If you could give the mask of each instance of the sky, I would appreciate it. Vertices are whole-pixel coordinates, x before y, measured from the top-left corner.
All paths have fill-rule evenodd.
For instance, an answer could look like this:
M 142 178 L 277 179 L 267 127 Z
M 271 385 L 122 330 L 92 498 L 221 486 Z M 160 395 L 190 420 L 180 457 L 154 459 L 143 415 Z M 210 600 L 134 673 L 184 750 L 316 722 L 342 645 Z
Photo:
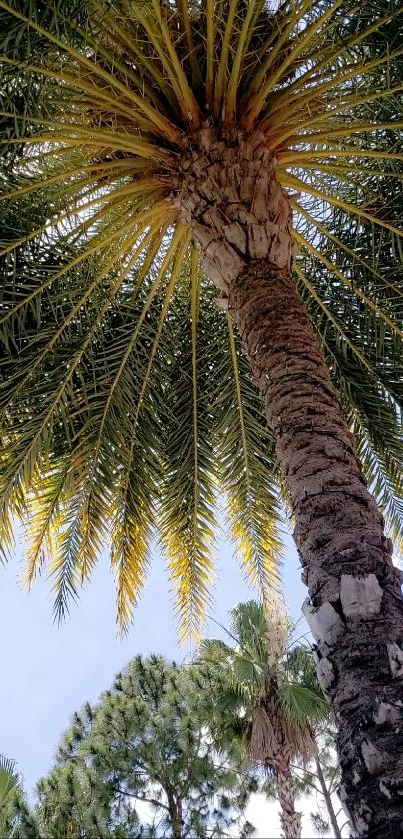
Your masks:
M 49 580 L 41 579 L 28 594 L 18 583 L 21 561 L 21 547 L 19 543 L 12 562 L 0 570 L 0 613 L 2 645 L 0 703 L 0 752 L 15 759 L 24 778 L 26 790 L 31 797 L 36 781 L 50 770 L 61 734 L 67 728 L 71 715 L 87 700 L 94 702 L 102 691 L 110 687 L 115 674 L 135 655 L 156 652 L 181 662 L 190 654 L 189 646 L 178 647 L 170 586 L 161 556 L 154 552 L 148 581 L 129 633 L 123 640 L 117 637 L 114 583 L 108 567 L 107 556 L 101 559 L 92 580 L 83 590 L 78 604 L 73 604 L 67 621 L 59 627 L 53 623 Z M 211 613 L 216 621 L 226 625 L 228 610 L 235 604 L 254 595 L 245 582 L 229 545 L 222 541 L 218 544 L 217 577 L 213 591 L 214 601 Z M 290 536 L 286 535 L 283 574 L 283 588 L 293 621 L 298 620 L 306 593 L 301 582 L 298 557 Z M 280 836 L 277 806 L 257 799 L 251 803 L 249 817 L 259 830 L 259 837 Z M 215 637 L 221 633 L 216 624 L 210 621 L 205 634 Z M 303 836 L 311 836 L 307 819 Z M 305 627 L 301 622 L 297 635 L 304 633 Z

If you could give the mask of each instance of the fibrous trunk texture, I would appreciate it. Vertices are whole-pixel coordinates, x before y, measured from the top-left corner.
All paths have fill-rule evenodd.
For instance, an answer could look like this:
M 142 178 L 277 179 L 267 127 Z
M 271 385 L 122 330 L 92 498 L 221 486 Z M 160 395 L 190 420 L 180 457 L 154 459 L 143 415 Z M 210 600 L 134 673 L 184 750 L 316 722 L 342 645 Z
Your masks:
M 289 763 L 289 761 L 285 761 L 283 766 L 278 769 L 276 778 L 277 780 L 277 792 L 281 810 L 281 825 L 285 839 L 300 839 L 301 835 L 301 814 L 295 811 L 295 804 L 294 783 Z
M 279 703 L 278 690 L 274 689 L 255 707 L 247 737 L 247 753 L 252 760 L 262 764 L 275 775 L 280 811 L 281 825 L 285 839 L 301 839 L 301 813 L 295 811 L 295 788 L 291 768 L 292 749 L 284 718 Z
M 295 537 L 310 595 L 303 608 L 317 645 L 317 672 L 324 691 L 332 702 L 338 724 L 338 745 L 343 777 L 342 797 L 359 835 L 403 837 L 403 651 L 403 612 L 399 574 L 391 562 L 391 541 L 385 537 L 383 518 L 368 490 L 355 451 L 311 323 L 289 272 L 273 266 L 269 260 L 253 261 L 240 275 L 229 294 L 230 310 L 237 325 L 255 377 L 264 392 L 267 420 L 276 438 L 276 452 L 288 482 L 295 520 Z
M 293 281 L 290 203 L 276 180 L 276 161 L 261 138 L 236 136 L 219 141 L 209 126 L 205 126 L 184 162 L 181 189 L 175 200 L 200 247 L 205 271 L 226 298 L 254 376 L 264 394 L 267 420 L 275 438 L 278 459 L 288 481 L 295 520 L 295 537 L 309 594 L 304 610 L 317 644 L 317 672 L 324 691 L 332 703 L 338 724 L 338 747 L 343 779 L 341 796 L 358 836 L 402 838 L 403 832 L 403 604 L 400 575 L 391 562 L 392 544 L 385 535 L 383 518 L 369 492 L 314 329 Z

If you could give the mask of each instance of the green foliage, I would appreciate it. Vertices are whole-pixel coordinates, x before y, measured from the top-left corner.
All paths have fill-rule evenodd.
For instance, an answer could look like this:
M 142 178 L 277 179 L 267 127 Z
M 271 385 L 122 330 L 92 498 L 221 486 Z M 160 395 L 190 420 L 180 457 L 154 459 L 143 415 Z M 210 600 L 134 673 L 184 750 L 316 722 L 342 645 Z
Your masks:
M 240 772 L 230 748 L 217 749 L 206 725 L 209 696 L 200 690 L 188 668 L 180 668 L 157 656 L 144 659 L 138 655 L 116 678 L 111 689 L 105 692 L 94 707 L 88 703 L 74 717 L 60 744 L 56 766 L 38 785 L 38 813 L 42 834 L 57 839 L 61 836 L 112 837 L 118 839 L 167 835 L 175 838 L 224 836 L 232 826 L 242 836 L 251 835 L 252 828 L 243 815 L 253 785 Z
M 112 570 L 116 576 L 119 623 L 125 629 L 148 570 L 150 538 L 155 528 L 167 555 L 183 632 L 199 628 L 209 602 L 218 501 L 225 497 L 227 519 L 245 575 L 265 594 L 277 579 L 280 560 L 278 470 L 259 400 L 228 317 L 216 310 L 212 286 L 202 277 L 185 228 L 170 198 L 180 185 L 180 160 L 206 117 L 213 121 L 218 135 L 226 137 L 234 130 L 262 132 L 277 161 L 277 176 L 292 198 L 298 255 L 294 263 L 298 286 L 316 323 L 335 384 L 339 390 L 368 478 L 398 540 L 402 537 L 403 447 L 401 422 L 403 366 L 401 207 L 402 189 L 402 9 L 395 0 L 319 0 L 290 0 L 273 9 L 261 0 L 204 0 L 200 3 L 159 0 L 55 0 L 51 3 L 0 0 L 1 176 L 4 187 L 1 204 L 0 418 L 2 442 L 0 473 L 1 550 L 10 546 L 15 515 L 28 522 L 27 581 L 31 582 L 46 563 L 54 578 L 55 614 L 61 616 L 93 570 L 103 544 L 109 541 Z
M 14 761 L 4 755 L 0 755 L 0 804 L 3 805 L 14 788 L 19 785 L 20 781 L 18 773 L 16 771 L 16 765 Z
M 340 785 L 340 768 L 337 758 L 335 740 L 336 734 L 333 723 L 330 721 L 317 727 L 314 732 L 316 748 L 314 759 L 301 761 L 296 756 L 291 766 L 295 795 L 297 799 L 304 799 L 304 808 L 306 813 L 310 809 L 310 819 L 315 835 L 328 836 L 332 830 L 331 822 L 333 817 L 338 825 L 343 824 L 346 829 L 348 823 L 338 797 L 338 789 Z M 260 793 L 270 801 L 276 801 L 277 791 L 275 779 L 269 776 L 265 778 L 260 788 Z M 326 800 L 322 783 L 324 783 L 327 794 L 332 797 L 330 803 Z M 322 775 L 320 779 L 318 769 Z M 332 812 L 328 811 L 331 806 Z
M 216 735 L 222 742 L 239 743 L 244 757 L 259 767 L 262 780 L 260 790 L 268 799 L 280 798 L 278 784 L 278 768 L 287 766 L 293 781 L 295 795 L 308 797 L 317 792 L 319 799 L 319 810 L 312 814 L 312 825 L 324 830 L 323 805 L 332 807 L 324 796 L 323 783 L 331 794 L 336 791 L 339 780 L 339 769 L 335 753 L 335 743 L 331 713 L 318 684 L 311 652 L 307 646 L 292 643 L 294 628 L 288 620 L 280 600 L 272 600 L 270 611 L 254 601 L 238 605 L 231 613 L 231 624 L 228 634 L 234 644 L 228 645 L 220 640 L 203 641 L 200 651 L 201 662 L 206 664 L 211 684 L 210 693 L 213 698 L 212 717 Z
M 216 674 L 215 695 L 216 726 L 223 729 L 224 739 L 226 727 L 233 734 L 235 718 L 249 756 L 267 769 L 271 768 L 276 772 L 278 757 L 276 750 L 286 749 L 296 756 L 305 757 L 312 753 L 313 742 L 312 733 L 315 725 L 329 716 L 329 710 L 316 679 L 311 652 L 308 647 L 292 646 L 292 628 L 279 601 L 273 601 L 269 611 L 253 600 L 235 607 L 231 614 L 231 627 L 229 633 L 236 646 L 229 646 L 219 640 L 205 640 L 200 647 L 200 659 Z M 258 740 L 269 744 L 271 738 L 257 737 L 259 727 L 264 726 L 267 716 L 277 731 L 272 753 L 254 745 Z
M 296 761 L 293 765 L 294 781 L 296 794 L 309 800 L 311 807 L 315 805 L 317 809 L 310 814 L 312 825 L 316 834 L 326 836 L 332 831 L 332 819 L 338 824 L 342 823 L 346 827 L 348 823 L 338 797 L 338 791 L 341 779 L 336 750 L 336 732 L 331 720 L 324 725 L 319 725 L 315 730 L 315 737 L 316 749 L 314 759 L 308 762 Z M 339 834 L 342 832 L 339 825 Z M 270 792 L 266 787 L 265 792 Z
M 0 754 L 0 834 L 8 839 L 40 839 L 39 829 L 34 816 L 27 804 L 22 784 L 22 780 L 16 769 L 15 761 Z

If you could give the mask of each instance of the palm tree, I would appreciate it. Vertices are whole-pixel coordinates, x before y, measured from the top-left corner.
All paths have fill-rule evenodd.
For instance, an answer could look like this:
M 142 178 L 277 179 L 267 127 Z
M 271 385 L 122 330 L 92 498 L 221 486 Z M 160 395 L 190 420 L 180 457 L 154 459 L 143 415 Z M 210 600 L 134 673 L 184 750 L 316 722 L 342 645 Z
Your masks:
M 0 827 L 1 835 L 14 839 L 39 839 L 39 830 L 34 817 L 27 804 L 22 784 L 22 778 L 16 770 L 16 762 L 0 753 Z
M 244 732 L 247 755 L 274 775 L 281 812 L 281 822 L 285 837 L 295 839 L 301 836 L 301 814 L 295 811 L 295 791 L 291 765 L 295 758 L 307 759 L 315 754 L 315 740 L 312 732 L 315 724 L 329 715 L 329 710 L 316 679 L 312 679 L 313 663 L 309 648 L 290 646 L 292 629 L 278 600 L 265 615 L 264 607 L 254 600 L 235 607 L 231 613 L 231 635 L 236 645 L 231 647 L 219 640 L 204 640 L 200 652 L 200 659 L 217 670 L 216 701 L 219 710 L 218 723 L 219 728 L 234 727 L 234 715 Z
M 3 755 L 0 755 L 0 824 L 3 828 L 3 820 L 5 812 L 15 789 L 20 787 L 20 778 L 18 774 L 15 770 L 15 762 Z
M 112 567 L 117 577 L 119 621 L 125 626 L 146 574 L 150 534 L 155 524 L 167 556 L 184 632 L 205 613 L 212 567 L 218 488 L 228 500 L 228 515 L 245 571 L 265 595 L 275 576 L 279 556 L 277 479 L 287 487 L 309 600 L 304 609 L 318 645 L 318 676 L 336 711 L 344 797 L 357 831 L 398 836 L 403 816 L 403 729 L 400 699 L 403 629 L 401 588 L 382 514 L 368 490 L 357 453 L 398 539 L 402 532 L 402 275 L 392 267 L 399 263 L 402 162 L 401 124 L 402 14 L 396 0 L 286 0 L 277 7 L 260 0 L 56 0 L 0 1 L 3 111 L 2 173 L 7 201 L 2 204 L 2 368 L 1 543 L 6 551 L 16 514 L 30 523 L 26 579 L 31 582 L 50 554 L 58 615 L 90 575 L 105 541 L 110 539 Z M 263 396 L 268 429 L 261 418 L 261 401 L 244 360 Z

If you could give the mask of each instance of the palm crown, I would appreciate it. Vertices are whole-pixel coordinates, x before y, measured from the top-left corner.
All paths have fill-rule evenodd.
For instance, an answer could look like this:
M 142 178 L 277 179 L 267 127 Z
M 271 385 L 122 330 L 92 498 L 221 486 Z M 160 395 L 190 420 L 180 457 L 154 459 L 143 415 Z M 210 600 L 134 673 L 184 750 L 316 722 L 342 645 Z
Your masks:
M 179 204 L 181 180 L 196 134 L 206 123 L 216 132 L 218 160 L 221 138 L 259 133 L 273 152 L 278 180 L 292 197 L 298 286 L 316 322 L 329 365 L 356 436 L 368 475 L 399 538 L 402 507 L 402 289 L 397 267 L 400 252 L 397 203 L 402 176 L 401 123 L 396 116 L 401 99 L 402 15 L 393 3 L 298 0 L 273 8 L 262 0 L 204 0 L 200 3 L 129 0 L 41 4 L 0 1 L 3 61 L 2 166 L 7 203 L 2 202 L 2 310 L 0 322 L 3 382 L 0 405 L 2 424 L 1 482 L 3 545 L 10 543 L 13 515 L 22 515 L 29 523 L 26 579 L 31 582 L 50 554 L 58 614 L 91 573 L 105 540 L 110 540 L 112 566 L 117 578 L 119 621 L 125 627 L 145 576 L 151 531 L 155 524 L 168 561 L 185 632 L 205 614 L 211 577 L 217 497 L 224 497 L 232 533 L 246 574 L 265 591 L 275 577 L 280 553 L 277 473 L 273 444 L 228 315 L 216 306 L 214 286 L 204 276 Z
M 324 699 L 316 678 L 311 651 L 308 647 L 293 644 L 294 628 L 279 603 L 272 600 L 269 609 L 253 600 L 239 605 L 231 611 L 231 624 L 229 633 L 234 643 L 233 647 L 220 640 L 205 640 L 200 647 L 200 660 L 213 669 L 217 668 L 218 680 L 216 689 L 217 713 L 223 712 L 219 728 L 233 725 L 235 716 L 239 714 L 246 738 L 245 745 L 251 758 L 265 764 L 267 769 L 272 768 L 270 761 L 273 733 L 272 726 L 277 720 L 288 748 L 293 755 L 305 758 L 313 752 L 313 731 L 316 725 L 329 717 L 329 708 Z

